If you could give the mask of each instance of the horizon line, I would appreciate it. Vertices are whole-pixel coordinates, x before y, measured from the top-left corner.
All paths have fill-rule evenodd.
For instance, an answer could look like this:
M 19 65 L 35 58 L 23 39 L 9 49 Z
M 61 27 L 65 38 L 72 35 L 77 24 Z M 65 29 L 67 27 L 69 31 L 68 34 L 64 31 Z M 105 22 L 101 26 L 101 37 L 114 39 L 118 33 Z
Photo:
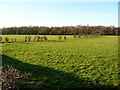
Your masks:
M 114 27 L 118 28 L 120 26 L 110 25 L 92 25 L 86 24 L 88 25 L 83 25 L 79 24 L 81 25 L 69 25 L 57 26 L 58 25 L 53 26 L 41 25 L 26 25 L 16 26 L 12 26 L 0 27 L 1 28 L 6 28 L 19 27 L 36 27 L 34 26 L 39 27 L 50 27 L 48 28 L 55 27 L 67 27 L 74 26 L 72 27 L 83 26 L 92 26 L 96 27 L 97 26 L 110 27 Z

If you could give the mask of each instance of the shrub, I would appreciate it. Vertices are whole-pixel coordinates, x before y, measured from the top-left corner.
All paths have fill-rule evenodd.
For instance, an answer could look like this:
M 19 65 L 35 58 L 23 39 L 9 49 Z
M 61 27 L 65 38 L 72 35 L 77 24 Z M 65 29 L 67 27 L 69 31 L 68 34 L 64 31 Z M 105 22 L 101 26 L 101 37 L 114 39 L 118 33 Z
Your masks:
M 37 37 L 36 35 L 34 38 L 34 43 L 36 41 Z
M 61 40 L 62 38 L 62 36 L 58 36 L 58 40 Z
M 77 38 L 77 35 L 73 35 L 74 38 Z
M 65 35 L 64 37 L 65 41 L 67 39 Z
M 37 41 L 40 41 L 41 37 L 39 36 L 37 36 Z
M 48 40 L 46 36 L 43 36 L 44 41 L 45 40 Z
M 32 75 L 29 73 L 23 73 L 25 74 L 21 73 L 19 73 L 21 72 L 17 70 L 12 67 L 12 66 L 5 65 L 1 68 L 3 68 L 2 73 L 2 90 L 7 90 L 11 89 L 9 90 L 13 89 L 17 89 L 18 90 L 20 87 L 21 89 L 20 85 L 22 80 L 24 80 L 28 79 L 28 76 Z
M 78 35 L 78 38 L 82 37 L 80 36 L 82 35 Z
M 31 37 L 31 36 L 28 36 L 28 40 L 30 43 Z
M 25 36 L 25 40 L 23 41 L 27 42 L 27 36 Z
M 5 41 L 8 42 L 9 42 L 9 38 L 7 37 L 5 37 Z
M 12 42 L 16 42 L 16 38 L 14 36 L 12 39 Z
M 2 36 L 0 36 L 0 42 L 2 42 Z

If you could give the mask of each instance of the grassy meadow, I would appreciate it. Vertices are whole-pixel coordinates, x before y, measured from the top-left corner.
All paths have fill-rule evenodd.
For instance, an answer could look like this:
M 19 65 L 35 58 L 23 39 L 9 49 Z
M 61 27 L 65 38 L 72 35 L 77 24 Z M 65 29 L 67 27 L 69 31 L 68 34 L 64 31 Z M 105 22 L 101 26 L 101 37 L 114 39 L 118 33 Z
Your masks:
M 2 35 L 3 40 L 2 47 L 2 56 L 3 60 L 2 61 L 3 65 L 8 65 L 12 66 L 18 70 L 22 72 L 30 72 L 32 75 L 27 82 L 21 82 L 29 85 L 28 86 L 28 87 L 35 88 L 91 88 L 95 87 L 100 88 L 113 88 L 118 86 L 118 37 L 116 36 L 99 36 L 89 37 L 73 38 L 73 36 L 66 35 L 67 39 L 68 40 L 61 39 L 63 40 L 58 40 L 58 35 L 46 35 L 48 39 L 48 41 L 39 42 L 35 42 L 33 41 L 34 37 L 34 35 L 30 35 L 32 38 L 31 42 L 23 42 L 25 35 Z M 10 43 L 6 43 L 5 41 L 5 37 L 15 37 L 17 38 L 17 42 Z

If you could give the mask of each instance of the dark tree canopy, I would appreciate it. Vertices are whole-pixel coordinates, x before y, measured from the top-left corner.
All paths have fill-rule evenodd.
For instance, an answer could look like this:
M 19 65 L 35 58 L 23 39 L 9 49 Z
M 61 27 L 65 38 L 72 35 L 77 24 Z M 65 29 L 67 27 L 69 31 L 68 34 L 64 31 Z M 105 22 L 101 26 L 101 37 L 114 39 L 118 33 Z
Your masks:
M 88 34 L 97 35 L 118 35 L 120 31 L 120 28 L 119 28 L 112 26 L 106 26 L 108 27 L 104 26 L 91 26 L 87 25 L 87 26 L 78 25 L 76 26 L 70 26 L 54 27 L 49 27 L 51 28 L 44 26 L 39 26 L 41 27 L 37 26 L 26 26 L 16 27 L 2 28 L 1 31 L 2 29 L 2 34 L 4 35 L 11 34 L 16 35 L 14 34 L 19 35 L 39 35 L 37 34 L 42 35 L 90 35 Z

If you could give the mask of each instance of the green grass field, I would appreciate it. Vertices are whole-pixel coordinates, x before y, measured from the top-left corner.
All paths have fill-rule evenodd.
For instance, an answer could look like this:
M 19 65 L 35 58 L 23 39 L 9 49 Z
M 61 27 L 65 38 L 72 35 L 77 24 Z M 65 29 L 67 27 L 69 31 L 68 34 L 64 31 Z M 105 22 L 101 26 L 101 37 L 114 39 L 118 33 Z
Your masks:
M 61 39 L 63 40 L 58 40 L 58 35 L 51 35 L 53 36 L 47 35 L 48 39 L 48 41 L 38 42 L 33 42 L 33 39 L 34 35 L 30 35 L 32 36 L 32 41 L 30 42 L 23 42 L 25 35 L 3 35 L 2 54 L 4 55 L 2 56 L 3 60 L 2 63 L 6 65 L 10 65 L 19 70 L 23 72 L 30 72 L 32 75 L 26 83 L 30 86 L 34 88 L 83 88 L 88 87 L 86 88 L 96 87 L 98 88 L 103 87 L 105 88 L 110 87 L 110 88 L 118 86 L 118 37 L 116 36 L 104 36 L 84 37 L 75 39 L 73 36 L 67 36 L 67 40 Z M 17 43 L 5 43 L 4 40 L 5 36 L 10 37 L 16 37 L 17 39 Z

